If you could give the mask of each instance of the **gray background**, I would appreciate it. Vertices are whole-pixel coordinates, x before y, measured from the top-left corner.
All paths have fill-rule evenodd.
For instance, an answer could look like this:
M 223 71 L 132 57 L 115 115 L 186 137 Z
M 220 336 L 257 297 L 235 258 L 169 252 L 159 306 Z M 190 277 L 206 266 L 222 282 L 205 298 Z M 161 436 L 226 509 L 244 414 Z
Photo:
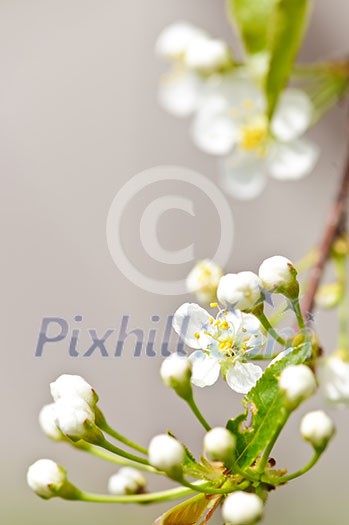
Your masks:
M 143 170 L 158 165 L 183 165 L 217 181 L 216 160 L 197 151 L 188 138 L 188 122 L 176 120 L 159 109 L 156 99 L 157 82 L 163 66 L 154 56 L 153 46 L 160 29 L 176 19 L 187 19 L 238 46 L 225 18 L 222 0 L 151 0 L 134 2 L 74 0 L 2 1 L 0 5 L 0 60 L 1 66 L 0 101 L 0 154 L 2 185 L 0 209 L 2 236 L 2 345 L 1 388 L 2 410 L 0 494 L 2 523 L 71 523 L 76 519 L 87 524 L 148 523 L 162 512 L 160 508 L 127 508 L 40 501 L 25 486 L 26 467 L 38 457 L 52 457 L 68 468 L 71 479 L 85 489 L 105 491 L 105 480 L 115 469 L 46 439 L 38 429 L 37 414 L 43 403 L 49 402 L 48 383 L 64 372 L 79 373 L 91 382 L 100 394 L 101 405 L 116 427 L 145 443 L 155 434 L 170 427 L 198 452 L 203 434 L 179 400 L 162 386 L 158 377 L 160 358 L 132 358 L 133 340 L 128 340 L 123 358 L 69 358 L 66 341 L 48 348 L 41 360 L 33 358 L 42 317 L 49 315 L 65 317 L 71 329 L 75 328 L 74 315 L 82 314 L 80 349 L 88 348 L 87 328 L 95 328 L 102 333 L 108 328 L 118 328 L 122 315 L 129 314 L 132 328 L 151 329 L 151 315 L 160 314 L 161 322 L 183 302 L 184 297 L 164 297 L 146 293 L 129 282 L 114 265 L 105 242 L 105 225 L 108 209 L 115 194 L 130 177 Z M 230 199 L 237 230 L 228 270 L 255 269 L 264 258 L 279 252 L 297 261 L 319 237 L 345 155 L 346 138 L 345 107 L 334 110 L 312 133 L 324 149 L 317 172 L 297 184 L 270 182 L 261 199 L 247 204 Z M 348 508 L 347 412 L 336 414 L 339 431 L 333 446 L 311 474 L 270 496 L 266 523 L 346 524 Z M 165 192 L 190 195 L 198 200 L 195 221 L 177 212 L 168 212 L 159 224 L 159 239 L 167 249 L 176 249 L 195 241 L 197 258 L 213 253 L 219 232 L 216 214 L 200 193 L 180 184 L 166 187 Z M 348 52 L 348 8 L 345 0 L 318 0 L 301 58 L 309 60 Z M 122 239 L 132 261 L 145 273 L 162 278 L 183 277 L 190 267 L 164 267 L 146 256 L 138 240 L 139 209 L 165 189 L 150 188 L 129 205 Z M 198 399 L 211 423 L 220 424 L 240 410 L 240 400 L 221 383 L 217 388 L 198 392 Z M 292 420 L 275 453 L 280 465 L 294 468 L 304 463 L 312 451 L 298 439 L 299 413 Z M 335 323 L 330 315 L 317 315 L 317 324 L 327 351 L 335 348 Z M 303 412 L 322 403 L 316 398 L 302 408 Z

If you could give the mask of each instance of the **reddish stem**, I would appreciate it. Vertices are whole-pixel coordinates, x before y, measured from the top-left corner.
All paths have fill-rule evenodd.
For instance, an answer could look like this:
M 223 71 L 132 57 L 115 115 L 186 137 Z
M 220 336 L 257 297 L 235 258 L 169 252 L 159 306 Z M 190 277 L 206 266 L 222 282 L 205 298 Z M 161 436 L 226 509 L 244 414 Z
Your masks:
M 342 224 L 343 219 L 346 215 L 346 208 L 349 195 L 349 157 L 341 180 L 338 193 L 330 213 L 324 235 L 320 245 L 318 259 L 310 273 L 309 285 L 302 307 L 303 313 L 307 318 L 311 314 L 314 308 L 316 294 L 320 285 L 324 270 L 332 248 Z

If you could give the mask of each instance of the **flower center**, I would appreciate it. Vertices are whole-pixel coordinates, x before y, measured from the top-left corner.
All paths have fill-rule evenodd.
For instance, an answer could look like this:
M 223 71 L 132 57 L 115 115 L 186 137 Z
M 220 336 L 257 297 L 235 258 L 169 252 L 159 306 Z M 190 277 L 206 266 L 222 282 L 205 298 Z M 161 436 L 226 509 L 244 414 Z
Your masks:
M 267 142 L 269 134 L 268 131 L 268 124 L 266 118 L 263 116 L 261 116 L 248 123 L 241 128 L 241 132 L 240 145 L 244 150 L 249 151 L 253 151 L 259 156 L 263 157 L 265 155 L 266 151 Z

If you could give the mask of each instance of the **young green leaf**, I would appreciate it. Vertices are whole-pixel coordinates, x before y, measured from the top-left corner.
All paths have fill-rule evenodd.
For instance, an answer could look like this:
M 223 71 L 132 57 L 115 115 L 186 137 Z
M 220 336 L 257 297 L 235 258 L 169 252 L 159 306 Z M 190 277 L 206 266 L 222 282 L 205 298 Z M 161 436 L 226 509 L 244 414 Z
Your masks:
M 302 42 L 308 18 L 309 4 L 308 0 L 278 0 L 273 12 L 269 45 L 270 59 L 269 69 L 266 81 L 266 91 L 268 103 L 268 113 L 270 119 L 273 114 L 280 94 L 288 82 L 295 59 Z
M 266 51 L 268 44 L 268 36 L 270 20 L 277 0 L 228 0 L 227 4 L 228 12 L 232 20 L 238 26 L 246 51 L 250 54 Z
M 311 355 L 311 350 L 308 344 L 304 344 L 296 348 L 283 358 L 273 364 L 266 369 L 263 375 L 256 385 L 244 398 L 244 404 L 246 412 L 231 420 L 227 423 L 227 428 L 237 436 L 237 462 L 242 469 L 252 465 L 257 458 L 265 449 L 279 431 L 280 427 L 284 422 L 287 414 L 284 404 L 284 400 L 283 395 L 279 388 L 278 379 L 282 370 L 287 366 L 292 364 L 295 365 L 301 364 L 307 361 Z M 250 412 L 251 420 L 248 426 L 244 426 L 248 417 Z
M 202 518 L 205 524 L 205 516 L 210 513 L 210 511 L 216 507 L 222 496 L 207 497 L 204 493 L 184 502 L 173 508 L 157 519 L 152 525 L 197 525 Z

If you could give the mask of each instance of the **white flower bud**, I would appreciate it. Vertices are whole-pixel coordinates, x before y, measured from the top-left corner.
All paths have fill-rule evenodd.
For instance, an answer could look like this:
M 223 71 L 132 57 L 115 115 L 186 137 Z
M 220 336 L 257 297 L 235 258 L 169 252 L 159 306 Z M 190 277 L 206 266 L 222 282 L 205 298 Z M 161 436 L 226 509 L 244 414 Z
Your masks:
M 63 468 L 53 461 L 48 459 L 40 459 L 30 466 L 27 473 L 27 482 L 29 486 L 36 494 L 45 499 L 48 499 L 57 496 L 57 493 L 67 481 L 66 472 Z
M 168 435 L 159 435 L 153 438 L 149 446 L 149 460 L 151 465 L 172 477 L 176 477 L 181 475 L 183 463 L 185 459 L 185 450 L 181 443 L 180 443 L 175 439 Z
M 82 399 L 87 403 L 93 408 L 98 400 L 98 396 L 89 383 L 86 382 L 81 376 L 75 375 L 64 374 L 59 377 L 56 381 L 50 384 L 51 394 L 55 402 L 61 398 L 66 397 L 78 397 Z
M 82 439 L 93 425 L 95 421 L 95 415 L 91 408 L 82 398 L 76 397 L 65 397 L 58 400 L 56 403 L 55 411 L 56 415 L 56 424 L 63 434 L 71 438 Z
M 137 484 L 139 489 L 143 489 L 147 484 L 147 481 L 143 474 L 138 470 L 134 468 L 130 467 L 124 467 L 119 470 L 119 474 L 130 479 L 134 480 Z
M 259 276 L 262 282 L 264 288 L 268 291 L 276 293 L 286 293 L 290 290 L 295 292 L 297 297 L 299 289 L 297 279 L 296 281 L 297 272 L 291 261 L 283 256 L 273 256 L 273 257 L 266 259 L 261 265 L 259 269 Z
M 218 427 L 213 429 L 207 433 L 204 439 L 204 451 L 206 456 L 211 460 L 216 461 L 220 461 L 224 462 L 233 459 L 235 451 L 236 445 L 236 438 L 230 431 L 225 428 Z
M 290 365 L 283 370 L 280 377 L 279 384 L 280 388 L 284 391 L 287 400 L 294 409 L 302 402 L 314 394 L 317 387 L 315 377 L 310 368 L 304 365 Z
M 192 372 L 192 364 L 190 360 L 184 356 L 180 356 L 177 354 L 173 354 L 165 359 L 161 366 L 160 375 L 165 385 L 175 390 L 179 396 L 187 400 L 192 394 L 191 380 Z
M 186 286 L 188 291 L 195 294 L 201 303 L 208 304 L 215 301 L 219 282 L 223 274 L 222 270 L 219 266 L 209 259 L 204 259 L 206 260 L 199 261 L 190 272 L 186 280 Z
M 137 494 L 139 489 L 137 484 L 135 480 L 128 477 L 122 475 L 118 473 L 110 477 L 108 484 L 108 492 L 113 495 L 119 496 Z
M 259 521 L 263 514 L 263 502 L 256 494 L 239 491 L 230 495 L 225 499 L 222 510 L 223 518 L 225 522 L 231 525 L 253 525 Z
M 229 49 L 225 42 L 208 38 L 203 38 L 201 39 L 194 39 L 189 45 L 185 57 L 185 62 L 188 67 L 206 73 L 210 73 L 218 70 L 226 66 L 229 62 L 230 58 Z
M 301 433 L 304 439 L 312 444 L 315 449 L 324 449 L 327 445 L 329 441 L 333 436 L 335 432 L 335 427 L 333 422 L 325 412 L 320 410 L 309 413 L 303 417 L 301 424 Z
M 108 484 L 108 493 L 115 495 L 127 495 L 140 493 L 146 485 L 146 480 L 142 474 L 138 470 L 128 467 L 120 469 L 118 473 L 110 477 Z
M 158 38 L 156 44 L 156 50 L 157 54 L 167 59 L 174 60 L 183 58 L 191 42 L 192 42 L 196 39 L 200 39 L 207 38 L 206 33 L 187 22 L 177 22 L 163 29 Z
M 252 272 L 246 271 L 235 274 L 228 274 L 223 276 L 220 280 L 217 292 L 218 301 L 225 307 L 232 307 L 245 312 L 250 312 L 263 300 L 262 291 L 262 283 L 258 276 Z
M 41 410 L 39 414 L 39 424 L 43 432 L 51 439 L 55 441 L 63 440 L 63 434 L 57 426 L 56 421 L 56 403 L 50 403 L 52 404 L 45 405 Z
M 317 373 L 321 392 L 328 401 L 339 406 L 346 406 L 349 402 L 349 362 L 344 361 L 341 357 L 340 352 L 323 360 L 322 360 L 318 366 Z

